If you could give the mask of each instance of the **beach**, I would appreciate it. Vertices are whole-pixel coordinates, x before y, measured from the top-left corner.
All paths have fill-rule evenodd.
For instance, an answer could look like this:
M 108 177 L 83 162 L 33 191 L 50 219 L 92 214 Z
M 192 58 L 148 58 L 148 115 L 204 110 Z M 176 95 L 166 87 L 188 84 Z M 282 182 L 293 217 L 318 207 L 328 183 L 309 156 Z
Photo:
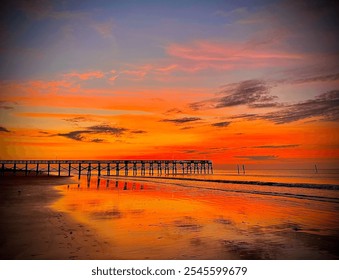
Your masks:
M 105 244 L 97 238 L 96 233 L 73 220 L 68 214 L 61 212 L 56 212 L 49 207 L 50 203 L 58 199 L 62 196 L 54 187 L 56 185 L 69 183 L 71 179 L 66 177 L 46 176 L 31 176 L 27 177 L 21 176 L 8 176 L 1 178 L 0 199 L 0 222 L 1 226 L 0 243 L 0 259 L 18 260 L 32 260 L 37 259 L 41 260 L 64 259 L 98 259 L 105 258 Z
M 19 177 L 10 176 L 1 181 L 1 259 L 339 259 L 339 228 L 338 223 L 339 197 L 337 189 L 322 189 L 287 186 L 255 185 L 240 183 L 228 183 L 169 178 L 136 177 L 94 176 L 90 178 L 83 176 L 79 182 L 76 178 L 39 176 Z

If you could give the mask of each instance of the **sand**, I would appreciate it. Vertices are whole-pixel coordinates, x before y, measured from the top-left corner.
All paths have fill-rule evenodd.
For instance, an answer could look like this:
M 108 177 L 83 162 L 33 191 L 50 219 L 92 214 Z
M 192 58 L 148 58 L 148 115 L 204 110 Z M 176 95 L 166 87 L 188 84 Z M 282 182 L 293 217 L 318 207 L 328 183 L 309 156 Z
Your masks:
M 0 222 L 1 226 L 0 243 L 0 259 L 4 259 L 13 260 L 18 259 L 23 260 L 28 259 L 32 260 L 37 259 L 51 260 L 66 259 L 103 259 L 108 258 L 105 252 L 105 243 L 97 237 L 96 232 L 70 218 L 68 214 L 54 211 L 48 206 L 62 195 L 53 187 L 56 185 L 66 184 L 71 181 L 71 178 L 59 177 L 48 177 L 42 176 L 34 177 L 7 176 L 0 178 Z

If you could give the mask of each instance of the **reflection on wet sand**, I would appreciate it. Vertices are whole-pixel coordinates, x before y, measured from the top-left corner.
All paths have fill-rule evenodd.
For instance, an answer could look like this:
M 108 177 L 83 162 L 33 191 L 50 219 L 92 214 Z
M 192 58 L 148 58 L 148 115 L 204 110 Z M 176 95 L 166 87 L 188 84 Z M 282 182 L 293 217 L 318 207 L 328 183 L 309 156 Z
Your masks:
M 83 178 L 80 183 L 58 187 L 65 194 L 51 206 L 56 210 L 69 213 L 74 219 L 97 231 L 99 237 L 108 242 L 111 258 L 124 259 L 335 259 L 339 258 L 339 249 L 337 243 L 339 230 L 337 213 L 338 204 L 318 201 L 306 201 L 301 199 L 226 192 L 208 189 L 190 188 L 153 182 L 141 182 L 119 179 L 95 178 Z

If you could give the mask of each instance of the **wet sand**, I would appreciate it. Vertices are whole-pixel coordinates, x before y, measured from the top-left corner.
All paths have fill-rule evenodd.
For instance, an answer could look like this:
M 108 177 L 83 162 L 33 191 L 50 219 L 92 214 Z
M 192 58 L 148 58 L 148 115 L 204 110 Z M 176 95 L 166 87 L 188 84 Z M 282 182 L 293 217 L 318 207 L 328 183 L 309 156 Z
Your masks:
M 60 199 L 61 195 L 55 188 L 55 185 L 60 185 L 69 183 L 73 179 L 64 177 L 57 177 L 33 176 L 29 177 L 13 176 L 0 177 L 0 222 L 1 226 L 0 241 L 0 259 L 6 259 L 11 260 L 18 259 L 23 260 L 28 259 L 32 260 L 37 259 L 49 260 L 66 259 L 101 259 L 108 258 L 105 254 L 105 248 L 106 244 L 97 236 L 96 232 L 75 221 L 68 214 L 52 210 L 49 206 L 55 200 Z
M 97 231 L 110 245 L 107 249 L 112 254 L 118 255 L 118 259 L 339 259 L 339 248 L 338 203 L 323 201 L 326 195 L 333 195 L 334 190 L 313 190 L 298 189 L 284 188 L 278 193 L 270 187 L 268 195 L 247 192 L 254 186 L 226 185 L 231 190 L 227 191 L 214 183 L 202 182 L 164 180 L 160 181 L 154 178 L 145 178 L 137 182 L 138 178 L 118 178 L 106 177 L 98 181 L 95 177 L 90 181 L 84 180 L 77 184 L 57 188 L 63 192 L 63 198 L 55 202 L 52 206 L 56 210 L 69 213 L 74 219 Z M 303 194 L 302 198 L 284 196 L 287 190 Z M 317 196 L 319 200 L 314 200 L 316 194 L 325 196 Z M 313 199 L 308 200 L 304 195 Z M 211 183 L 214 189 L 209 188 Z

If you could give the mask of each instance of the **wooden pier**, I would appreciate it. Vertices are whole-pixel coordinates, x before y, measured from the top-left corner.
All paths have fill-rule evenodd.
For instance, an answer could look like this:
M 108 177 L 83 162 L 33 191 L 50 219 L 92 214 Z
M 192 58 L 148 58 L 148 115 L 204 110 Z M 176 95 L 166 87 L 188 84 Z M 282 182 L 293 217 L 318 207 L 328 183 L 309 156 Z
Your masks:
M 213 174 L 213 170 L 212 161 L 208 160 L 0 160 L 1 175 L 4 176 L 8 171 L 15 175 L 19 172 L 27 176 L 33 174 L 37 176 L 41 174 L 64 176 L 78 175 L 79 179 L 81 175 L 91 176 L 93 173 L 99 176 L 104 175 L 108 176 L 113 175 L 117 176 L 121 175 L 128 176 L 130 175 L 135 176 L 154 176 L 184 174 Z

